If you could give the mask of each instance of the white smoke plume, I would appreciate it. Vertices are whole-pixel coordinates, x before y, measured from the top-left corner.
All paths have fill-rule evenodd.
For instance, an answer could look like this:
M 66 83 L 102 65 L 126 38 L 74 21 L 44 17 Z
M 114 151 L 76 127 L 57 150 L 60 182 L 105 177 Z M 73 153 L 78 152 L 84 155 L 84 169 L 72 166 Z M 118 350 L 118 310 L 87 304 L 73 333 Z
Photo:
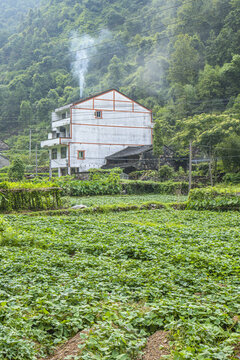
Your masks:
M 98 37 L 94 38 L 89 35 L 85 34 L 80 36 L 76 31 L 71 34 L 71 41 L 70 50 L 73 55 L 72 69 L 73 75 L 77 78 L 79 82 L 80 92 L 80 98 L 84 97 L 83 96 L 85 84 L 85 78 L 88 71 L 88 67 L 92 57 L 96 55 L 99 49 L 100 44 L 111 39 L 111 33 L 107 30 L 102 30 Z

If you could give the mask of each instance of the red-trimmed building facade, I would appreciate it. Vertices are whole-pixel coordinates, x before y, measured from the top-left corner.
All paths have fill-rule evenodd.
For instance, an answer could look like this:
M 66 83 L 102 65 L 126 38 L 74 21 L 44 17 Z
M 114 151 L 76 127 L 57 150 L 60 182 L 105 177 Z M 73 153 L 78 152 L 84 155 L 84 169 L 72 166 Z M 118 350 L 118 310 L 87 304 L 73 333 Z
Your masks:
M 51 160 L 51 167 L 57 169 L 60 175 L 75 173 L 86 171 L 91 168 L 101 168 L 106 162 L 106 157 L 109 156 L 130 146 L 143 146 L 152 144 L 152 111 L 134 101 L 115 89 L 113 89 L 82 100 L 78 102 L 56 109 L 52 114 L 52 132 L 48 134 L 48 140 L 42 142 L 40 146 L 49 148 Z

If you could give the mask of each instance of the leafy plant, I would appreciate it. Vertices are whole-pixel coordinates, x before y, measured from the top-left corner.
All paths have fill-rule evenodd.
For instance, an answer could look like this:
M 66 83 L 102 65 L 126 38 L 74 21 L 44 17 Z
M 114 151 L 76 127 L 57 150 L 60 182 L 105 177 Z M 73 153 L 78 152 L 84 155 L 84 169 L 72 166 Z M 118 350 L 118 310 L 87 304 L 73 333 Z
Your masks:
M 174 169 L 171 167 L 167 165 L 164 165 L 160 167 L 159 172 L 158 170 L 160 180 L 163 181 L 171 180 L 173 178 L 174 174 Z
M 239 305 L 237 288 L 239 281 L 239 262 L 238 258 L 240 229 L 238 212 L 176 211 L 167 209 L 145 211 L 100 213 L 53 217 L 49 222 L 46 216 L 7 215 L 0 222 L 0 230 L 4 237 L 10 227 L 14 235 L 17 228 L 18 241 L 4 240 L 0 247 L 1 266 L 0 271 L 0 359 L 29 360 L 48 356 L 49 352 L 80 331 L 86 329 L 80 353 L 76 358 L 88 360 L 93 359 L 113 360 L 137 358 L 144 346 L 147 337 L 160 329 L 168 330 L 173 345 L 171 357 L 178 359 L 224 359 L 233 356 L 234 344 L 238 342 L 239 326 Z M 113 197 L 107 197 L 110 204 Z
M 21 181 L 23 179 L 24 175 L 24 165 L 21 159 L 20 158 L 16 158 L 13 162 L 13 163 L 9 169 L 8 174 L 9 179 L 13 181 Z

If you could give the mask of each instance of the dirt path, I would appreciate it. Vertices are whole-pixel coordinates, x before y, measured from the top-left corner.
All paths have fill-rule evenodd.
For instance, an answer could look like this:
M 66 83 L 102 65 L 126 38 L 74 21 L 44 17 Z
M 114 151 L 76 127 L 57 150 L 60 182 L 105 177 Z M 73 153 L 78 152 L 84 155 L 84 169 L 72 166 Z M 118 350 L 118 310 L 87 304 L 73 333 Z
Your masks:
M 84 343 L 84 341 L 80 336 L 80 334 L 89 334 L 89 330 L 86 330 L 81 332 L 76 335 L 66 343 L 62 345 L 59 349 L 57 349 L 54 355 L 54 356 L 48 358 L 47 360 L 64 360 L 66 359 L 70 360 L 74 360 L 75 356 L 76 356 L 80 354 L 80 350 L 78 346 L 79 345 Z M 45 360 L 47 359 L 38 359 L 41 360 Z
M 168 355 L 170 354 L 170 350 L 168 337 L 168 333 L 163 331 L 158 331 L 148 338 L 147 344 L 144 350 L 143 349 L 144 355 L 137 360 L 160 360 L 163 355 Z
M 163 355 L 167 355 L 170 353 L 168 340 L 167 333 L 163 331 L 159 331 L 148 338 L 147 344 L 144 350 L 143 349 L 144 355 L 136 360 L 160 360 Z M 55 352 L 54 356 L 48 358 L 48 360 L 74 360 L 74 357 L 80 354 L 80 351 L 78 345 L 82 344 L 84 341 L 80 336 L 80 334 L 84 334 L 88 335 L 89 331 L 85 330 L 75 336 L 62 346 Z M 38 360 L 44 360 L 43 358 Z

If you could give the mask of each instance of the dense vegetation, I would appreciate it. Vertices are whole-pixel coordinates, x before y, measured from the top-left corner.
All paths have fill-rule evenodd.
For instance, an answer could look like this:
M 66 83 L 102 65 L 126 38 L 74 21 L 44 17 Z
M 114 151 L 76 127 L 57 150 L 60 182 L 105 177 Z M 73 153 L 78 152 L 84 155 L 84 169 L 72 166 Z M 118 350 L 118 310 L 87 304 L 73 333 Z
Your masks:
M 223 187 L 217 186 L 218 187 L 213 187 L 202 189 L 197 189 L 191 190 L 187 204 L 187 208 L 191 209 L 200 210 L 215 210 L 219 211 L 234 210 L 240 211 L 240 196 L 239 187 L 227 186 Z
M 0 348 L 0 357 L 4 359 L 25 360 L 32 360 L 40 357 L 82 329 L 92 329 L 82 349 L 81 360 L 136 359 L 139 350 L 144 346 L 146 337 L 159 329 L 170 330 L 171 338 L 174 342 L 172 349 L 175 359 L 213 359 L 224 360 L 231 357 L 239 330 L 239 306 L 237 288 L 239 281 L 239 260 L 237 256 L 239 249 L 239 216 L 237 212 L 220 213 L 192 211 L 155 210 L 148 211 L 95 215 L 85 215 L 69 217 L 55 217 L 48 221 L 44 218 L 27 216 L 12 216 L 5 217 L 9 224 L 1 220 L 0 256 L 1 260 L 0 278 L 1 283 L 0 304 L 1 327 Z M 9 225 L 19 230 L 14 231 Z
M 27 210 L 34 210 L 53 209 L 61 207 L 61 200 L 62 188 L 57 188 L 54 184 L 44 183 L 35 184 L 20 182 L 22 183 L 6 182 L 0 182 L 0 211 Z
M 15 29 L 16 31 L 16 26 L 21 22 L 28 11 L 36 6 L 40 3 L 40 0 L 10 0 L 6 1 L 4 0 L 0 0 L 0 6 L 1 10 L 0 15 L 0 44 L 5 41 L 7 40 L 7 35 L 9 36 Z
M 169 143 L 175 134 L 183 130 L 181 126 L 185 124 L 184 118 L 195 116 L 194 121 L 207 132 L 211 127 L 205 120 L 207 115 L 198 117 L 199 113 L 215 113 L 213 122 L 227 121 L 228 126 L 218 130 L 221 134 L 218 141 L 198 139 L 196 132 L 191 135 L 203 153 L 212 154 L 217 142 L 219 153 L 226 142 L 233 144 L 237 142 L 236 136 L 240 135 L 238 126 L 231 126 L 238 120 L 240 111 L 239 104 L 240 83 L 239 79 L 240 63 L 239 0 L 195 0 L 189 1 L 173 0 L 166 2 L 162 0 L 149 1 L 137 0 L 129 2 L 125 1 L 103 1 L 51 0 L 43 2 L 38 9 L 32 11 L 20 22 L 17 32 L 3 41 L 0 53 L 0 82 L 0 122 L 1 136 L 7 138 L 11 128 L 15 134 L 25 132 L 25 138 L 19 141 L 9 139 L 10 146 L 22 154 L 27 147 L 27 132 L 30 126 L 38 131 L 35 135 L 34 144 L 43 138 L 49 124 L 49 112 L 56 107 L 79 99 L 79 69 L 86 66 L 84 95 L 114 87 L 119 89 L 153 109 L 156 125 L 155 138 L 156 152 L 160 151 L 161 143 Z M 179 156 L 185 156 L 185 144 L 172 141 L 172 146 L 178 145 Z M 239 157 L 228 154 L 230 158 L 239 161 Z M 43 161 L 48 159 L 43 151 Z

